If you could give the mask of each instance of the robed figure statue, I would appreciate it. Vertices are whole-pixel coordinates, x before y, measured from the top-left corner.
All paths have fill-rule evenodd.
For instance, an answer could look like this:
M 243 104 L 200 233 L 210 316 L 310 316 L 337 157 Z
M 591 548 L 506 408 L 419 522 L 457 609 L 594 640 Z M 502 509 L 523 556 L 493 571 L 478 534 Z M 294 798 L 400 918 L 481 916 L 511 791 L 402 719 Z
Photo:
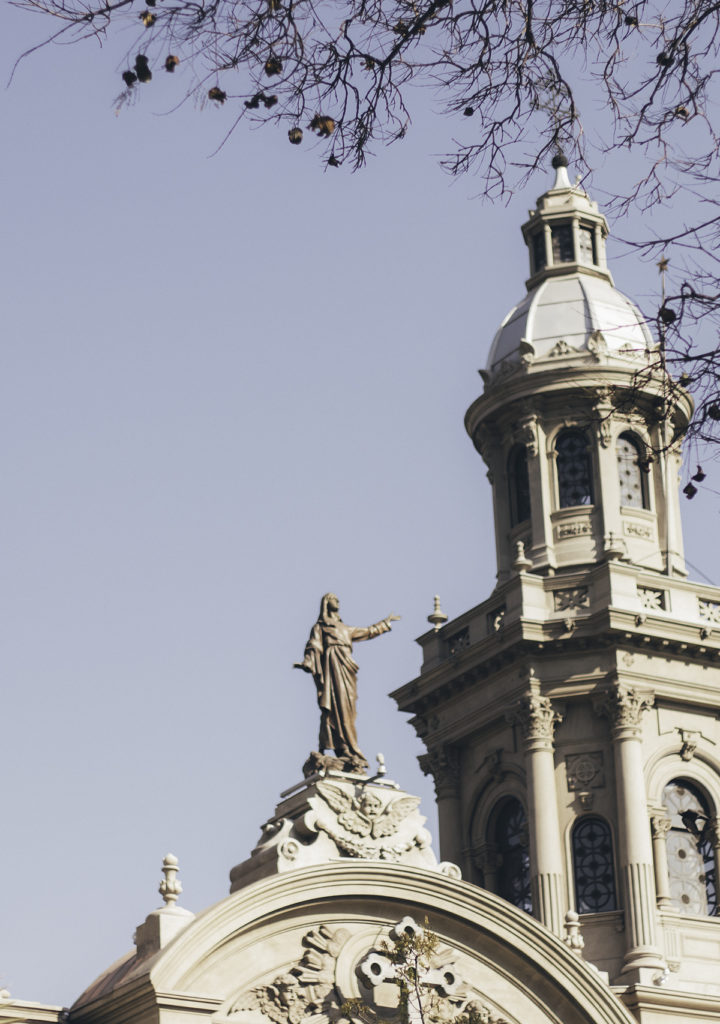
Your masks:
M 369 764 L 359 748 L 356 729 L 357 681 L 358 666 L 352 656 L 352 642 L 371 639 L 391 630 L 391 621 L 397 621 L 399 616 L 391 615 L 370 627 L 352 627 L 345 624 L 339 616 L 339 602 L 336 595 L 330 593 L 323 595 L 319 616 L 311 631 L 303 661 L 294 665 L 313 675 L 321 714 L 318 751 L 312 754 L 304 769 L 306 775 L 325 767 L 333 767 L 356 772 L 366 770 Z M 325 757 L 323 752 L 328 749 L 334 750 L 335 759 Z

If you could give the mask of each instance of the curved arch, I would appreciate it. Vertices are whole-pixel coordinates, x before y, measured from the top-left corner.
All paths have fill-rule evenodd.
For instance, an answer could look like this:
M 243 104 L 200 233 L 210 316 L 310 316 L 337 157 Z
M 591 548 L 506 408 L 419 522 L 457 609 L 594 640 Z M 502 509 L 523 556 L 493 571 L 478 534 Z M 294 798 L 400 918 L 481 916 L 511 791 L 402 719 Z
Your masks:
M 649 802 L 657 807 L 662 806 L 662 796 L 665 787 L 671 779 L 681 776 L 697 784 L 706 796 L 713 814 L 720 814 L 720 761 L 704 750 L 698 749 L 691 761 L 683 761 L 679 755 L 677 738 L 672 745 L 666 744 L 649 759 L 645 767 L 646 788 Z
M 472 809 L 470 816 L 469 836 L 470 842 L 483 842 L 486 837 L 490 818 L 494 809 L 500 801 L 507 797 L 515 797 L 522 802 L 526 792 L 526 775 L 524 769 L 518 765 L 510 763 L 502 763 L 503 776 L 501 780 L 497 781 L 491 777 L 486 777 L 472 794 L 470 802 Z
M 216 993 L 224 1006 L 240 992 L 287 970 L 293 958 L 283 951 L 288 944 L 301 950 L 300 937 L 308 925 L 346 928 L 355 947 L 361 943 L 352 936 L 367 936 L 366 948 L 371 948 L 380 930 L 410 913 L 419 922 L 426 916 L 443 944 L 451 944 L 472 984 L 474 971 L 482 980 L 482 992 L 511 1023 L 529 1019 L 544 1024 L 560 1020 L 565 1024 L 628 1024 L 635 1019 L 600 979 L 559 939 L 530 917 L 499 898 L 465 882 L 452 880 L 438 873 L 389 864 L 341 861 L 318 868 L 297 869 L 248 886 L 206 911 L 162 951 L 150 968 L 149 980 L 155 993 Z M 528 956 L 534 968 L 528 973 Z

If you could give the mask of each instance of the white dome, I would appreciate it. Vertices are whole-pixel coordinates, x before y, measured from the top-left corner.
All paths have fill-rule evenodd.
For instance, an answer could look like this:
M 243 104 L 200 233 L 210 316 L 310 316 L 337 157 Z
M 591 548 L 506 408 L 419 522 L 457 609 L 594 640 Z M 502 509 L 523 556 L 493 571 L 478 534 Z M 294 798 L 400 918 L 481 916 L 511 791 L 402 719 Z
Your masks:
M 575 353 L 597 355 L 599 351 L 611 356 L 644 359 L 648 350 L 654 348 L 653 338 L 639 309 L 604 277 L 577 272 L 569 275 L 553 276 L 541 282 L 507 315 L 495 336 L 489 354 L 487 370 L 492 374 L 517 364 L 571 356 Z

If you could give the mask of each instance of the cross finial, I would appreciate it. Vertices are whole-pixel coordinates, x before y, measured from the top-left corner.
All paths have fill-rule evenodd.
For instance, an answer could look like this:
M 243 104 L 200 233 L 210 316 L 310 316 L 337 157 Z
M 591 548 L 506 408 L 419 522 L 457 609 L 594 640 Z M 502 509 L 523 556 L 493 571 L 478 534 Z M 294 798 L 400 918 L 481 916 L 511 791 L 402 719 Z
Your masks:
M 177 878 L 178 868 L 178 859 L 172 854 L 168 852 L 163 861 L 162 870 L 164 877 L 159 886 L 159 891 L 166 906 L 175 903 L 183 890 L 180 882 Z

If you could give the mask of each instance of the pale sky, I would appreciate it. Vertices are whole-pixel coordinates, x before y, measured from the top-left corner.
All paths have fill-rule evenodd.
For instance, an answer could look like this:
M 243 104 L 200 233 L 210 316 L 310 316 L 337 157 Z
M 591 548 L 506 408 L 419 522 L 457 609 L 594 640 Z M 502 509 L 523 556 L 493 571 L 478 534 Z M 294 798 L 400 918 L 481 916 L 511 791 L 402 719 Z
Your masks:
M 170 75 L 118 117 L 112 111 L 119 80 L 111 53 L 92 46 L 49 48 L 24 63 L 2 94 L 2 360 L 0 378 L 3 451 L 2 842 L 0 846 L 0 982 L 15 998 L 70 1005 L 95 976 L 130 948 L 134 928 L 159 904 L 160 861 L 169 850 L 180 859 L 183 905 L 196 912 L 227 895 L 229 869 L 248 856 L 283 790 L 299 781 L 301 765 L 316 742 L 317 712 L 311 679 L 290 667 L 301 656 L 323 592 L 337 591 L 345 621 L 362 626 L 393 612 L 403 616 L 391 634 L 358 648 L 361 744 L 369 757 L 382 750 L 392 778 L 422 797 L 431 830 L 436 828 L 432 788 L 415 763 L 422 745 L 386 693 L 417 675 L 421 654 L 413 639 L 425 631 L 435 592 L 451 617 L 490 596 L 495 570 L 489 484 L 462 424 L 499 320 L 523 295 L 528 262 L 518 226 L 552 179 L 549 170 L 506 207 L 484 204 L 472 179 L 452 183 L 436 165 L 451 130 L 433 117 L 430 95 L 418 94 L 415 130 L 358 174 L 323 169 L 309 146 L 290 147 L 284 129 L 239 130 L 213 158 L 232 115 L 224 109 L 186 107 L 171 116 Z M 707 491 L 685 507 L 688 559 L 719 583 L 718 498 Z M 15 56 L 50 26 L 5 4 L 0 7 L 0 51 L 5 82 Z M 642 303 L 656 284 L 656 269 L 627 257 L 611 263 L 617 286 Z

